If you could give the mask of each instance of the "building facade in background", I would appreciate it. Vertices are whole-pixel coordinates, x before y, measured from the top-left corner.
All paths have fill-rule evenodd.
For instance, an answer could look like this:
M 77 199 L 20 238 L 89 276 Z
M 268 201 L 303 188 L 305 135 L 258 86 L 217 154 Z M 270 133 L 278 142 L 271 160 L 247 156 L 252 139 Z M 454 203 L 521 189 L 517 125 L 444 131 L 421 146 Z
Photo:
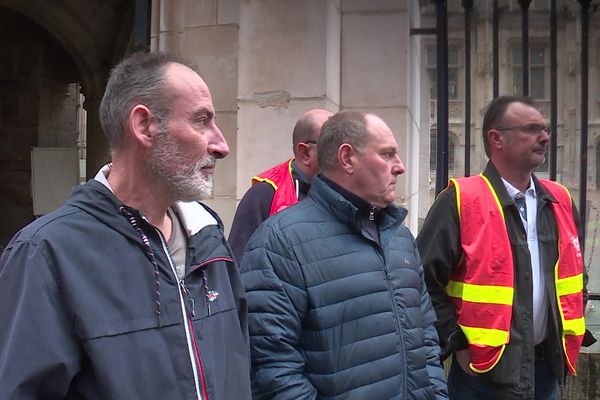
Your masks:
M 419 175 L 420 165 L 421 111 L 426 103 L 421 104 L 420 36 L 410 36 L 410 27 L 419 26 L 420 10 L 417 0 L 249 0 L 205 0 L 153 1 L 151 39 L 151 49 L 182 53 L 196 61 L 212 92 L 219 124 L 231 147 L 231 154 L 216 168 L 214 197 L 209 202 L 230 225 L 238 201 L 249 187 L 251 177 L 275 163 L 285 161 L 292 153 L 291 135 L 295 121 L 302 113 L 311 108 L 324 108 L 333 111 L 352 109 L 367 110 L 378 114 L 389 123 L 396 136 L 401 149 L 401 156 L 410 172 L 399 178 L 398 201 L 416 210 L 419 197 L 419 180 L 427 181 L 427 173 Z M 418 220 L 416 212 L 408 223 L 416 229 Z
M 492 1 L 475 1 L 471 13 L 471 116 L 471 149 L 465 149 L 465 54 L 464 10 L 460 0 L 450 0 L 448 7 L 449 176 L 463 176 L 465 169 L 464 151 L 471 151 L 471 174 L 481 171 L 487 162 L 482 140 L 481 124 L 485 106 L 493 97 Z M 571 189 L 574 195 L 578 197 L 580 166 L 581 58 L 581 36 L 580 3 L 575 0 L 557 0 L 557 131 L 551 134 L 557 141 L 557 179 Z M 537 106 L 550 124 L 551 93 L 550 46 L 550 0 L 533 0 L 529 7 L 529 95 L 534 98 Z M 522 95 L 522 57 L 521 6 L 518 0 L 499 0 L 499 94 Z M 600 12 L 593 7 L 590 16 L 589 49 L 589 68 L 588 178 L 587 182 L 589 202 L 594 202 L 600 185 L 600 126 Z M 436 122 L 436 49 L 435 36 L 423 36 L 422 44 L 423 65 L 427 79 L 422 92 L 429 102 L 429 152 L 435 154 L 437 129 Z M 422 26 L 435 26 L 436 20 L 434 2 L 421 2 Z M 430 192 L 435 191 L 435 178 L 436 158 L 431 156 L 429 166 L 431 183 Z M 537 171 L 538 176 L 548 177 L 548 159 Z M 596 212 L 588 216 L 596 219 Z
M 435 35 L 416 34 L 414 29 L 436 27 L 434 1 L 419 0 L 152 0 L 149 12 L 150 49 L 179 53 L 195 61 L 212 90 L 219 123 L 233 151 L 216 169 L 214 197 L 207 202 L 221 214 L 228 230 L 238 201 L 250 185 L 250 177 L 277 162 L 286 160 L 292 152 L 291 135 L 295 119 L 309 108 L 326 108 L 332 111 L 355 109 L 372 111 L 388 121 L 396 136 L 408 172 L 399 178 L 398 202 L 410 209 L 407 223 L 415 235 L 433 199 L 435 186 L 436 118 L 436 63 Z M 0 45 L 0 180 L 0 195 L 6 223 L 0 225 L 0 244 L 4 244 L 15 231 L 35 217 L 32 210 L 30 153 L 32 147 L 79 147 L 86 166 L 81 174 L 89 178 L 110 156 L 98 123 L 97 110 L 109 69 L 132 48 L 133 2 L 122 0 L 65 0 L 58 5 L 39 0 L 0 0 L 0 21 L 7 40 Z M 577 191 L 579 171 L 580 47 L 579 1 L 557 0 L 558 16 L 558 179 Z M 472 88 L 470 165 L 472 173 L 482 169 L 486 161 L 480 133 L 483 109 L 492 97 L 492 0 L 475 1 L 471 21 L 471 84 Z M 465 80 L 464 13 L 460 0 L 448 0 L 449 85 L 449 164 L 451 177 L 464 174 L 464 88 Z M 533 0 L 530 7 L 530 92 L 548 119 L 550 108 L 549 29 L 549 0 Z M 497 0 L 500 8 L 500 94 L 521 94 L 521 24 L 519 0 Z M 599 186 L 600 138 L 600 12 L 592 12 L 590 26 L 588 190 L 596 192 Z

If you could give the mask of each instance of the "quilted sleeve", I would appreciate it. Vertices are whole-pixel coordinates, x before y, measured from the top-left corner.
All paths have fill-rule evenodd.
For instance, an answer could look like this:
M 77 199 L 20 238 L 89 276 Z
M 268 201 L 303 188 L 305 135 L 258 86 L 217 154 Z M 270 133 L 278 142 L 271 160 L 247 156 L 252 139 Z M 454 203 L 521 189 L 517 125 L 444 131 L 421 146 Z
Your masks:
M 448 399 L 447 385 L 445 379 L 444 371 L 441 365 L 439 341 L 437 331 L 435 327 L 436 315 L 432 305 L 425 281 L 423 268 L 419 254 L 415 243 L 415 252 L 419 261 L 419 274 L 421 279 L 420 292 L 421 299 L 420 304 L 421 312 L 423 316 L 423 327 L 425 335 L 425 345 L 427 353 L 427 366 L 428 374 L 435 390 L 437 400 Z
M 317 394 L 315 388 L 304 375 L 305 363 L 300 347 L 300 334 L 307 304 L 307 296 L 302 273 L 291 249 L 286 243 L 278 229 L 269 224 L 263 224 L 251 238 L 241 264 L 240 269 L 247 296 L 249 315 L 249 326 L 252 362 L 253 399 L 317 399 Z
M 72 380 L 78 372 L 81 366 L 80 346 L 71 328 L 72 324 L 65 309 L 58 285 L 51 272 L 52 266 L 52 258 L 37 246 L 27 241 L 21 242 L 14 239 L 2 256 L 0 263 L 0 361 L 0 399 L 40 399 L 63 398 L 67 396 Z

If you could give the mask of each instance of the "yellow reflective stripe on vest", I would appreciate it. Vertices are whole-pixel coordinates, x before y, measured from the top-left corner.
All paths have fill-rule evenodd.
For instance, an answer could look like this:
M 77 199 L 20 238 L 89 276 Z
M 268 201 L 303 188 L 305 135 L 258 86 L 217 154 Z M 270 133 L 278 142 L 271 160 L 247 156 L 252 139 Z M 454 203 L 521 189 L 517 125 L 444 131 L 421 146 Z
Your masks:
M 255 176 L 251 179 L 254 181 L 267 183 L 272 186 L 275 191 L 279 190 L 278 189 L 278 185 L 270 179 L 266 178 L 262 178 L 258 176 Z
M 483 172 L 478 175 L 482 178 L 489 188 L 492 195 L 495 201 L 503 221 L 505 221 L 505 218 L 503 209 L 499 199 L 488 178 L 483 175 Z M 453 178 L 449 181 L 454 185 L 455 189 L 457 208 L 459 220 L 461 219 L 461 210 L 460 191 L 460 187 L 456 179 Z
M 496 191 L 495 191 L 487 177 L 484 176 L 483 173 L 478 174 L 480 175 L 488 186 L 492 195 L 495 200 L 497 206 L 503 221 L 504 222 L 505 222 L 505 218 L 503 208 L 497 195 Z
M 508 343 L 509 332 L 496 329 L 486 328 L 477 328 L 460 325 L 463 332 L 468 339 L 469 345 L 474 345 L 498 347 Z
M 457 211 L 459 220 L 460 222 L 461 216 L 461 209 L 460 192 L 460 188 L 456 179 L 452 178 L 451 178 L 449 182 L 453 184 L 455 188 L 455 192 L 457 207 Z
M 493 304 L 512 305 L 513 299 L 514 289 L 511 287 L 484 285 L 479 285 L 460 282 L 452 280 L 448 282 L 446 289 L 447 294 L 452 297 L 460 298 L 465 301 L 488 304 Z
M 578 274 L 573 276 L 556 280 L 556 287 L 557 295 L 560 296 L 574 294 L 581 292 L 583 289 L 583 274 Z
M 563 333 L 566 335 L 576 335 L 574 336 L 584 335 L 586 330 L 585 321 L 584 317 L 576 318 L 577 319 L 565 320 L 563 322 Z

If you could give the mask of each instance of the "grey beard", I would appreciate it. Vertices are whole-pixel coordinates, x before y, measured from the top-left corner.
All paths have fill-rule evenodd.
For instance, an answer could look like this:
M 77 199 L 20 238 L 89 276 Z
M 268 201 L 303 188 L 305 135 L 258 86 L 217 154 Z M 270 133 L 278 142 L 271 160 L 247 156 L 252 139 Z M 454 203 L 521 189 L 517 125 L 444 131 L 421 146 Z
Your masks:
M 164 196 L 172 201 L 199 201 L 209 197 L 212 193 L 213 187 L 213 179 L 212 175 L 203 175 L 202 168 L 210 165 L 214 166 L 216 161 L 214 156 L 206 155 L 199 160 L 196 164 L 192 166 L 186 163 L 188 162 L 168 132 L 163 132 L 157 142 L 146 162 L 148 171 L 152 176 L 158 191 Z

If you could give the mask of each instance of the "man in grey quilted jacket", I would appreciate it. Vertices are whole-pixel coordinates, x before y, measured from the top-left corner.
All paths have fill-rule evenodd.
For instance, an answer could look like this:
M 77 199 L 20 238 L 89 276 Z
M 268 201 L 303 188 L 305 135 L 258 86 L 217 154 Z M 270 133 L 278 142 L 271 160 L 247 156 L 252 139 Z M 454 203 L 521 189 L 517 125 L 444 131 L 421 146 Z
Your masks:
M 434 325 L 435 316 L 424 281 L 421 260 L 412 235 L 402 223 L 408 211 L 394 204 L 397 177 L 405 171 L 393 133 L 384 121 L 375 115 L 352 111 L 337 113 L 324 124 L 317 146 L 321 173 L 314 178 L 307 199 L 269 218 L 250 239 L 240 268 L 248 299 L 252 363 L 253 397 L 260 399 L 446 399 L 447 389 L 440 363 L 438 339 Z

